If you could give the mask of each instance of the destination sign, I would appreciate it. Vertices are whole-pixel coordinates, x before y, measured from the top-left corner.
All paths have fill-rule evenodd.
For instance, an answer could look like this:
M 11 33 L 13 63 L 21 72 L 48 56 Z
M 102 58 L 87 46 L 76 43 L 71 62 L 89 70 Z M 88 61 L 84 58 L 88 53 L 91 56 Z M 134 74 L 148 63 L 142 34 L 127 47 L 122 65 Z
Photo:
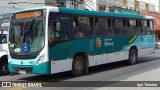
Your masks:
M 18 13 L 16 15 L 16 19 L 22 19 L 29 18 L 38 17 L 42 15 L 42 12 L 40 11 L 34 11 L 30 12 Z

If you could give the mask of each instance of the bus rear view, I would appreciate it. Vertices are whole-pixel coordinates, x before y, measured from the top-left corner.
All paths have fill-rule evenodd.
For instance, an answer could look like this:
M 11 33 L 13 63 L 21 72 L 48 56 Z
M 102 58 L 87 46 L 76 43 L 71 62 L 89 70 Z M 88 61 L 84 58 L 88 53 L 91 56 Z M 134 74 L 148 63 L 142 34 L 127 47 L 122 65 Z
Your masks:
M 49 65 L 46 58 L 47 58 L 47 53 L 44 49 L 48 50 L 44 47 L 45 45 L 45 23 L 46 25 L 45 18 L 46 10 L 44 9 L 36 9 L 34 10 L 29 10 L 17 12 L 12 15 L 10 24 L 9 37 L 9 71 L 12 73 L 20 73 L 24 74 L 29 73 L 35 73 L 48 74 L 48 65 Z M 42 63 L 43 62 L 45 63 Z

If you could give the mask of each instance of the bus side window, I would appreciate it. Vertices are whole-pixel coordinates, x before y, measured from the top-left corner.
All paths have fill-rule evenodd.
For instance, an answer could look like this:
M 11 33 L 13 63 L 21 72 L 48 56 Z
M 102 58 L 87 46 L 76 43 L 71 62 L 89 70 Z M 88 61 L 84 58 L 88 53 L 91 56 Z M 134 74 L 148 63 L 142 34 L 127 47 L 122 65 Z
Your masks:
M 153 23 L 153 21 L 149 21 L 150 23 L 149 22 L 150 30 L 150 34 L 154 34 Z
M 127 25 L 127 19 L 122 19 L 123 26 L 122 33 L 123 35 L 127 35 L 127 30 L 128 32 Z
M 144 35 L 146 34 L 147 24 L 146 20 L 143 20 L 141 21 L 142 25 L 141 34 Z
M 59 28 L 59 39 L 64 40 L 68 39 L 68 31 L 67 22 L 59 22 L 59 25 L 56 27 Z
M 49 22 L 49 27 L 48 28 L 49 32 L 48 30 L 49 41 L 51 44 L 54 40 L 54 23 L 53 22 Z
M 113 19 L 113 24 L 114 22 L 113 29 L 113 34 L 116 35 L 122 35 L 123 24 L 122 19 Z
M 73 27 L 74 37 L 77 38 L 78 38 L 78 18 L 79 17 L 75 16 L 73 22 Z
M 51 21 L 50 23 L 49 21 L 49 28 L 48 26 L 49 29 L 49 33 L 48 31 L 49 35 L 49 39 L 52 43 L 54 40 L 63 40 L 68 38 L 68 36 L 67 23 L 65 22 L 55 22 Z
M 56 39 L 60 38 L 61 27 L 61 23 L 60 22 L 56 22 L 55 24 L 56 26 L 55 27 L 55 31 L 54 35 Z
M 149 20 L 147 20 L 147 33 L 148 35 L 153 34 L 153 22 Z
M 130 35 L 134 35 L 134 28 L 136 25 L 136 20 L 132 19 L 130 19 L 129 22 L 131 27 L 130 34 Z
M 112 20 L 111 22 L 112 19 L 108 18 L 102 18 L 104 17 L 100 18 L 95 18 L 95 26 L 96 36 L 103 36 L 103 37 L 107 36 L 111 36 L 112 34 L 112 28 L 111 30 L 112 22 L 111 24 Z

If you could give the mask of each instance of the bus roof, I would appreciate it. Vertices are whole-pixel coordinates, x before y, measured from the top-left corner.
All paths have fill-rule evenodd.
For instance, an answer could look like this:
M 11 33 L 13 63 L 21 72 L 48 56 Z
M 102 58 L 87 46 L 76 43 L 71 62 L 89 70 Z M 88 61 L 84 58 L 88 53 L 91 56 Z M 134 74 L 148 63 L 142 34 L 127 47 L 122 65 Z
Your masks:
M 78 14 L 85 15 L 100 16 L 104 16 L 115 17 L 130 18 L 134 18 L 139 19 L 137 18 L 141 19 L 139 18 L 144 19 L 153 19 L 153 17 L 151 16 L 145 16 L 141 15 L 129 14 L 118 13 L 110 12 L 94 11 L 85 10 L 75 9 L 61 7 L 57 8 L 60 10 L 58 11 L 63 13 Z
M 139 19 L 137 18 L 141 19 L 139 18 L 144 19 L 154 19 L 150 16 L 146 16 L 131 14 L 125 14 L 119 13 L 109 12 L 95 11 L 84 10 L 76 9 L 61 7 L 56 7 L 48 6 L 44 6 L 42 7 L 32 8 L 21 10 L 14 12 L 16 13 L 29 10 L 36 10 L 43 9 L 47 9 L 53 12 L 54 12 L 55 9 L 55 12 L 67 13 L 72 14 L 89 15 L 92 16 L 104 16 L 115 17 L 130 18 L 134 18 Z

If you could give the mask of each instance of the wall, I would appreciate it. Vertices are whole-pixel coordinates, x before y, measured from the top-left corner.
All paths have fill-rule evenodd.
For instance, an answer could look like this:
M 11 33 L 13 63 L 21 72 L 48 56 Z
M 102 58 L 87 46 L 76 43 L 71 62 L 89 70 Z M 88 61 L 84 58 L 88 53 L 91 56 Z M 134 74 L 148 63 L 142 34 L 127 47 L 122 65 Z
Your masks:
M 158 13 L 154 13 L 142 11 L 140 11 L 139 14 L 141 15 L 152 16 L 154 19 L 154 29 L 156 30 L 160 30 L 160 14 Z

